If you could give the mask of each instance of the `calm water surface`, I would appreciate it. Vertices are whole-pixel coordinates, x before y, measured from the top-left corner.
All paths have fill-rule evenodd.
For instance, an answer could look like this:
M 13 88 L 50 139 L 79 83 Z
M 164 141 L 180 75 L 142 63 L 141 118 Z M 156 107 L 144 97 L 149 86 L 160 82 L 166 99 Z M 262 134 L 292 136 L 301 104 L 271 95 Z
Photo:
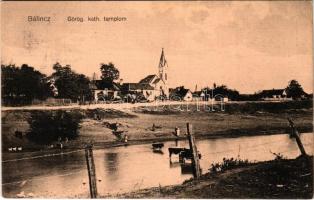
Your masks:
M 97 184 L 98 194 L 103 195 L 110 193 L 118 193 L 127 192 L 149 187 L 179 184 L 192 177 L 188 166 L 181 166 L 178 162 L 178 156 L 172 156 L 172 163 L 170 163 L 168 152 L 168 147 L 188 147 L 188 141 L 164 142 L 163 152 L 154 153 L 151 148 L 150 144 L 137 145 L 107 149 L 94 150 L 94 157 L 96 168 Z M 3 196 L 8 197 L 17 197 L 18 193 L 37 197 L 52 197 L 59 198 L 72 197 L 89 198 L 89 191 L 88 178 L 84 151 L 80 151 L 75 153 L 56 156 L 2 163 L 2 182 Z M 197 146 L 202 155 L 201 166 L 203 173 L 208 172 L 210 165 L 214 162 L 221 162 L 224 157 L 237 157 L 238 155 L 243 159 L 248 159 L 252 161 L 260 161 L 271 160 L 275 156 L 270 152 L 280 153 L 289 158 L 293 158 L 299 155 L 299 151 L 294 139 L 290 139 L 288 135 L 273 135 L 269 136 L 261 136 L 205 140 L 197 141 Z M 308 153 L 313 154 L 313 148 L 314 134 L 309 133 L 300 135 L 302 140 Z

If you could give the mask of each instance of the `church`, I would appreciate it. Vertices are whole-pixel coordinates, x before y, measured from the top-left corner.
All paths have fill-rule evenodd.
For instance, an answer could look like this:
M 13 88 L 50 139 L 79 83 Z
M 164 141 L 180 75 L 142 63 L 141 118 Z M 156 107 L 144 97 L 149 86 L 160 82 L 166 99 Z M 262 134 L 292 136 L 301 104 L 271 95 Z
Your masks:
M 168 99 L 169 97 L 168 79 L 167 72 L 168 64 L 165 57 L 164 50 L 163 48 L 161 54 L 161 55 L 158 67 L 158 74 L 152 74 L 147 76 L 141 80 L 137 83 L 124 83 L 122 86 L 122 93 L 127 94 L 141 95 L 143 97 L 147 100 L 149 101 L 153 101 L 157 99 L 158 98 Z

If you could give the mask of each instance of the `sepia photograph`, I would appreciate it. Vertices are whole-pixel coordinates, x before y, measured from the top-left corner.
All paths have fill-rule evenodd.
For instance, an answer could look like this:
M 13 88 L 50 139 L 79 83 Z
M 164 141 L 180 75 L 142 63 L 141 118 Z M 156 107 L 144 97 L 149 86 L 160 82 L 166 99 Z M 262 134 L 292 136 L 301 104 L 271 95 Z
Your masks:
M 81 199 L 313 199 L 313 157 L 314 149 L 313 116 L 313 4 L 311 0 L 277 1 L 63 1 L 1 1 L 1 198 Z

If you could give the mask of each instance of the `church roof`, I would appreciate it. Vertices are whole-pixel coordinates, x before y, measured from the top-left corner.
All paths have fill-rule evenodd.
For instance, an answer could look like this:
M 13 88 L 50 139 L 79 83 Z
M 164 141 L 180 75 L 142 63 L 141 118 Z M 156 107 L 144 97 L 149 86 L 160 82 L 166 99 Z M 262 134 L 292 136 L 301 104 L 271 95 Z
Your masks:
M 154 88 L 148 84 L 134 83 L 125 83 L 122 85 L 122 89 L 126 91 L 135 90 L 154 90 Z
M 152 81 L 156 78 L 158 78 L 158 76 L 154 74 L 155 75 L 149 75 L 147 76 L 138 83 L 145 84 L 151 84 Z
M 161 79 L 160 78 L 156 78 L 156 80 L 152 83 L 154 84 L 158 83 Z
M 188 89 L 186 89 L 182 87 L 178 87 L 180 88 L 170 89 L 170 96 L 173 96 L 182 97 L 182 98 L 186 96 L 188 92 L 192 92 Z

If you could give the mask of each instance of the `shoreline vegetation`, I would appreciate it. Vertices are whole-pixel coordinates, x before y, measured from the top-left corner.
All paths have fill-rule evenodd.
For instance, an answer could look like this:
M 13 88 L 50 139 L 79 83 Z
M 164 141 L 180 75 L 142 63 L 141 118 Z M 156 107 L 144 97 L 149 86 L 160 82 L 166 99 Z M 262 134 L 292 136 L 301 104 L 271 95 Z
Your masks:
M 309 199 L 313 198 L 313 156 L 300 156 L 294 159 L 287 159 L 280 157 L 275 158 L 274 160 L 254 163 L 248 163 L 243 166 L 235 166 L 222 172 L 213 172 L 211 171 L 204 174 L 198 179 L 192 178 L 179 185 L 163 186 L 142 189 L 126 193 L 103 196 L 101 198 L 130 198 L 134 199 L 143 198 L 164 198 L 173 199 L 177 198 L 190 199 L 199 199 L 204 198 L 208 199 L 213 198 L 234 198 L 235 196 L 238 198 L 270 198 L 275 199 L 279 198 L 298 199 Z

